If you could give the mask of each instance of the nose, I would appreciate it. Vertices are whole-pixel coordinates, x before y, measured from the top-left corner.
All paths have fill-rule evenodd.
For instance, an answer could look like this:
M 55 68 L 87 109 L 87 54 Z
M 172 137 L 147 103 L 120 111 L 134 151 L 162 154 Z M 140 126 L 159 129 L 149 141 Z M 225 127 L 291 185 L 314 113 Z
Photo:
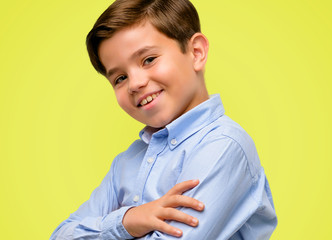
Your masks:
M 131 94 L 137 92 L 138 92 L 148 84 L 149 80 L 148 81 L 148 76 L 140 71 L 135 71 L 135 72 L 129 75 L 128 82 L 128 92 Z

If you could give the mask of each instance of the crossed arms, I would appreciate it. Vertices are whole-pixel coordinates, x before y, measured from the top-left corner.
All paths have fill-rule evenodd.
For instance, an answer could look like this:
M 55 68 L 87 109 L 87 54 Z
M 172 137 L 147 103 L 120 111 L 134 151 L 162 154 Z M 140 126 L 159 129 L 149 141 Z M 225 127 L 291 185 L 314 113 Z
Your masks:
M 266 194 L 266 185 L 264 172 L 259 167 L 255 173 L 250 169 L 247 157 L 240 146 L 234 141 L 222 138 L 206 143 L 204 151 L 193 152 L 190 162 L 181 173 L 178 179 L 178 183 L 163 196 L 156 200 L 137 206 L 129 206 L 123 207 L 119 206 L 112 176 L 114 172 L 110 171 L 99 188 L 95 190 L 88 201 L 82 205 L 78 211 L 73 214 L 57 228 L 51 237 L 52 240 L 58 239 L 130 239 L 134 237 L 144 239 L 175 239 L 182 235 L 182 239 L 230 239 L 241 230 L 245 223 L 254 233 L 244 229 L 248 239 L 268 239 L 276 224 L 276 219 L 271 201 Z M 210 154 L 218 148 L 223 150 L 219 152 L 218 158 Z M 189 180 L 194 176 L 200 180 Z M 106 192 L 105 189 L 111 189 L 111 193 Z M 261 223 L 265 226 L 259 226 L 255 223 Z M 104 206 L 99 208 L 95 206 Z

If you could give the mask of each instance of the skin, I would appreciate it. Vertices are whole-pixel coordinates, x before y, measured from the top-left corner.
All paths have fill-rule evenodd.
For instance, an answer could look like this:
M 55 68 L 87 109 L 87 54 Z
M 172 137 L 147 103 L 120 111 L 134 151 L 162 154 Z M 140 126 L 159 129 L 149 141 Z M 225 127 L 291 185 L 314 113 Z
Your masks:
M 204 35 L 200 33 L 194 34 L 187 44 L 187 50 L 184 54 L 180 48 L 178 42 L 162 34 L 146 20 L 138 24 L 123 29 L 117 32 L 109 39 L 104 40 L 99 46 L 99 57 L 107 72 L 106 77 L 113 87 L 118 103 L 122 109 L 135 119 L 150 127 L 157 128 L 162 128 L 180 116 L 209 98 L 204 79 L 204 70 L 207 58 L 208 48 L 208 41 Z M 141 237 L 152 231 L 157 230 L 176 237 L 182 236 L 182 231 L 166 223 L 165 220 L 172 220 L 184 223 L 195 228 L 199 220 L 176 209 L 178 207 L 187 207 L 199 211 L 204 210 L 204 204 L 195 199 L 182 195 L 186 191 L 190 190 L 199 184 L 199 180 L 191 180 L 177 184 L 166 194 L 157 200 L 129 209 L 124 216 L 123 224 L 127 231 L 134 237 Z M 154 99 L 146 105 L 141 104 L 143 100 L 154 95 Z
M 188 43 L 187 49 L 187 53 L 182 53 L 178 43 L 174 40 L 169 38 L 155 29 L 147 20 L 140 24 L 125 28 L 115 33 L 113 37 L 102 42 L 99 49 L 100 60 L 108 73 L 106 76 L 112 85 L 119 105 L 125 111 L 135 119 L 149 126 L 156 128 L 161 128 L 191 109 L 209 98 L 204 79 L 204 69 L 207 57 L 208 43 L 204 35 L 200 33 L 196 33 Z M 159 93 L 158 97 L 148 104 L 144 106 L 139 105 L 141 100 L 154 93 Z
M 152 231 L 156 230 L 177 237 L 181 237 L 182 233 L 181 229 L 176 228 L 166 223 L 165 220 L 172 220 L 184 223 L 190 226 L 194 227 L 198 226 L 198 219 L 184 213 L 174 208 L 177 207 L 188 207 L 198 211 L 204 211 L 204 204 L 196 199 L 181 195 L 186 191 L 195 187 L 199 184 L 199 180 L 189 180 L 176 185 L 167 193 L 162 197 L 154 201 L 129 209 L 125 215 L 123 221 L 123 225 L 130 234 L 135 237 L 141 237 Z

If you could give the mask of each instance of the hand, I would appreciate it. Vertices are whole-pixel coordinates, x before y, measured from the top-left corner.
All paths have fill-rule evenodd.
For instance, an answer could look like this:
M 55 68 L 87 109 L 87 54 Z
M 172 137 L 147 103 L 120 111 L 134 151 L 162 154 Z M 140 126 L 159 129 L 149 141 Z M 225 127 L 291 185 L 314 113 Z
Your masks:
M 123 220 L 123 224 L 127 231 L 134 237 L 141 237 L 152 231 L 157 230 L 176 237 L 182 237 L 182 231 L 166 223 L 165 220 L 172 220 L 184 223 L 195 228 L 198 224 L 198 220 L 195 218 L 176 209 L 178 207 L 187 207 L 201 212 L 204 208 L 203 203 L 193 198 L 181 195 L 186 191 L 195 187 L 199 184 L 199 180 L 190 180 L 180 183 L 178 183 L 163 196 L 156 200 L 130 209 L 125 213 Z

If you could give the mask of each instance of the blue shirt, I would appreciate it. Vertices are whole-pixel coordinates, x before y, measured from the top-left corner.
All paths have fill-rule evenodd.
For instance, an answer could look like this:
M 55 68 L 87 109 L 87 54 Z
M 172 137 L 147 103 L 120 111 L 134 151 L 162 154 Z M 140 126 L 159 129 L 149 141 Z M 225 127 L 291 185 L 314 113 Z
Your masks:
M 199 179 L 201 184 L 183 194 L 197 199 L 205 204 L 205 210 L 200 212 L 184 207 L 179 209 L 184 212 L 199 219 L 199 225 L 195 228 L 178 222 L 172 221 L 168 222 L 184 231 L 181 239 L 200 240 L 205 239 L 209 240 L 240 239 L 257 240 L 268 239 L 277 225 L 277 220 L 268 182 L 256 151 L 254 143 L 248 134 L 236 123 L 224 114 L 224 109 L 219 95 L 213 95 L 210 99 L 184 114 L 161 130 L 154 132 L 148 126 L 140 132 L 140 140 L 135 141 L 126 151 L 118 155 L 114 160 L 108 173 L 99 187 L 94 190 L 89 200 L 84 204 L 66 220 L 59 225 L 52 235 L 50 239 L 132 239 L 122 224 L 122 219 L 126 211 L 131 207 L 136 206 L 158 199 L 168 192 L 175 184 L 186 180 Z M 157 231 L 154 231 L 140 239 L 179 239 Z

